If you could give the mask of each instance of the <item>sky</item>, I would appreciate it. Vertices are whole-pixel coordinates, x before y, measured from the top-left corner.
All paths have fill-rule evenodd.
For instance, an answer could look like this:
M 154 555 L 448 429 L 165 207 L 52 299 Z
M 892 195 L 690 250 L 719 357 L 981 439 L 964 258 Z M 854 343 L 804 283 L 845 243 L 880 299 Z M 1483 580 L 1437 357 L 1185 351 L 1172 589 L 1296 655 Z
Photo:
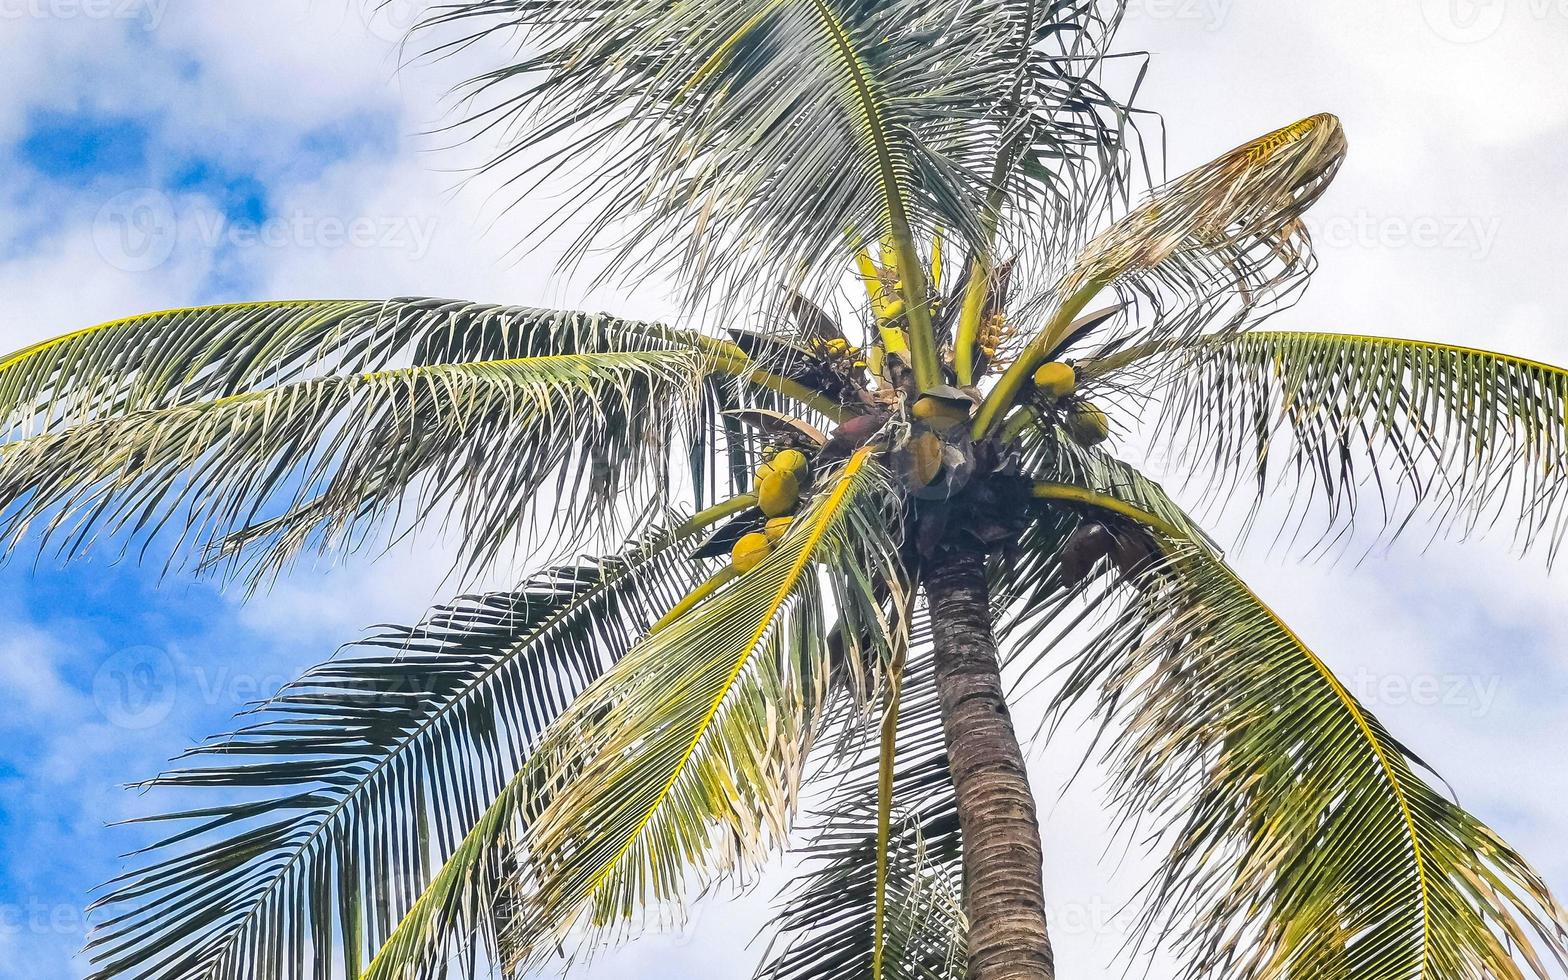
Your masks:
M 662 294 L 594 294 L 553 277 L 547 253 L 519 260 L 509 249 L 536 210 L 500 217 L 490 189 L 459 179 L 476 150 L 446 150 L 434 136 L 457 65 L 400 66 L 398 40 L 416 5 L 399 1 L 372 18 L 357 0 L 0 0 L 0 347 L 10 348 L 125 314 L 205 303 L 254 299 L 428 294 L 534 305 L 588 305 L 639 317 L 667 311 Z M 1163 115 L 1171 171 L 1197 165 L 1247 138 L 1319 110 L 1341 115 L 1353 146 L 1347 165 L 1310 220 L 1323 265 L 1306 298 L 1276 326 L 1436 338 L 1568 364 L 1563 228 L 1568 225 L 1568 3 L 1557 0 L 1334 0 L 1136 0 L 1122 46 L 1153 53 L 1143 101 Z M 444 595 L 430 540 L 382 558 L 303 569 L 250 603 L 217 585 L 98 553 L 70 565 L 24 553 L 0 570 L 0 978 L 79 978 L 87 890 L 117 872 L 129 832 L 107 824 L 145 811 L 145 800 L 124 788 L 377 621 L 409 621 Z M 1518 561 L 1506 536 L 1430 545 L 1415 536 L 1361 561 L 1300 563 L 1262 536 L 1232 554 L 1244 574 L 1407 744 L 1437 766 L 1462 801 L 1531 857 L 1560 894 L 1568 894 L 1568 769 L 1560 760 L 1568 735 L 1568 590 L 1537 553 Z M 1062 976 L 1101 976 L 1116 960 L 1143 860 L 1106 838 L 1103 787 L 1092 772 L 1063 788 L 1082 748 L 1075 733 L 1032 750 L 1032 777 L 1045 810 L 1048 897 Z M 749 894 L 700 904 L 685 927 L 599 958 L 590 978 L 743 975 L 778 881 L 765 881 Z M 1149 471 L 1177 479 L 1158 457 Z

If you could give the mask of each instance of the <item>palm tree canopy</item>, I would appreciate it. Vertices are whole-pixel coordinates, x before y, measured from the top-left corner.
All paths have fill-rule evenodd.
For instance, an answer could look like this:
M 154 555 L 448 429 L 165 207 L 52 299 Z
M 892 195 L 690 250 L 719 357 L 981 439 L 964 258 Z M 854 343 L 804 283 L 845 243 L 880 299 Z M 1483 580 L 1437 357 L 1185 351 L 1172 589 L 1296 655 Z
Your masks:
M 962 835 L 938 709 L 923 572 L 955 547 L 988 551 L 997 626 L 1020 676 L 1057 681 L 1056 709 L 1087 701 L 1105 719 L 1106 759 L 1126 821 L 1167 828 L 1138 937 L 1176 953 L 1187 976 L 1429 978 L 1547 975 L 1544 959 L 1568 957 L 1562 912 L 1524 858 L 1432 785 L 1425 768 L 1230 569 L 1218 547 L 1162 488 L 1104 448 L 1111 431 L 1139 419 L 1176 438 L 1193 470 L 1224 489 L 1245 475 L 1266 494 L 1283 474 L 1340 529 L 1371 482 L 1392 533 L 1418 517 L 1463 533 L 1510 513 L 1525 541 L 1555 549 L 1560 527 L 1566 372 L 1530 361 L 1414 340 L 1251 329 L 1291 300 L 1314 265 L 1302 217 L 1336 174 L 1347 147 L 1338 119 L 1318 114 L 1252 140 L 1128 203 L 1138 113 L 1112 83 L 1117 9 L 1078 0 L 697 0 L 455 0 L 431 14 L 454 56 L 484 34 L 511 32 L 522 53 L 474 80 L 469 127 L 506 137 L 492 165 L 522 186 L 563 181 L 576 191 L 557 217 L 585 227 L 575 255 L 608 244 L 611 276 L 670 270 L 695 306 L 681 327 L 589 314 L 422 299 L 241 304 L 134 316 L 42 343 L 0 360 L 0 493 L 7 546 L 156 548 L 259 584 L 300 553 L 373 547 L 434 524 L 452 529 L 460 569 L 523 566 L 517 589 L 458 598 L 411 627 L 379 629 L 147 785 L 205 792 L 203 802 L 149 819 L 166 830 L 101 897 L 91 949 L 101 978 L 422 977 L 487 963 L 516 976 L 678 914 L 691 891 L 740 880 L 792 845 L 802 863 L 758 976 L 782 979 L 963 976 Z M 1089 639 L 1063 655 L 1034 641 L 1082 620 Z

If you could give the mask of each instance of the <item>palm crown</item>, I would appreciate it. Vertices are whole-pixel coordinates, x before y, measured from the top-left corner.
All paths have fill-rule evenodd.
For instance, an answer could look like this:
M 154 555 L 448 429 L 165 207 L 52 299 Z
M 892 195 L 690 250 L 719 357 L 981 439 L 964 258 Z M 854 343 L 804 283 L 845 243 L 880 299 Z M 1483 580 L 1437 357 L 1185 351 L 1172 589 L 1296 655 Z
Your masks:
M 1556 545 L 1568 452 L 1568 371 L 1503 355 L 1399 339 L 1252 329 L 1299 290 L 1313 264 L 1302 216 L 1332 179 L 1346 148 L 1338 119 L 1320 114 L 1251 141 L 1123 206 L 1136 151 L 1135 110 L 1106 83 L 1118 10 L 1083 0 L 695 0 L 459 0 L 431 15 L 458 39 L 520 31 L 526 53 L 476 80 L 471 125 L 509 135 L 494 165 L 511 180 L 570 181 L 581 251 L 608 244 L 609 276 L 671 271 L 693 300 L 723 314 L 720 331 L 577 313 L 421 299 L 255 303 L 134 316 L 35 345 L 0 361 L 0 403 L 14 435 L 0 452 L 0 523 L 14 548 L 27 533 L 75 553 L 102 533 L 130 543 L 177 539 L 173 553 L 262 584 L 304 550 L 352 550 L 440 520 L 456 528 L 463 569 L 526 563 L 515 591 L 461 597 L 412 627 L 382 629 L 281 692 L 238 729 L 149 783 L 216 794 L 157 821 L 174 828 L 105 892 L 91 948 L 103 978 L 420 977 L 487 963 L 517 976 L 680 907 L 683 894 L 742 875 L 796 840 L 802 860 L 759 977 L 1050 977 L 1035 811 L 999 676 L 1001 663 L 1057 682 L 1053 712 L 1086 701 L 1103 715 L 1117 806 L 1169 845 L 1146 891 L 1141 935 L 1176 952 L 1188 977 L 1520 977 L 1566 955 L 1562 913 L 1526 861 L 1423 777 L 1421 765 L 1228 567 L 1217 547 L 1161 488 L 1105 449 L 1109 433 L 1141 419 L 1170 433 L 1221 504 L 1290 485 L 1343 525 L 1372 476 L 1391 529 L 1419 517 L 1460 532 L 1513 512 L 1524 540 Z M 604 558 L 571 556 L 624 540 Z

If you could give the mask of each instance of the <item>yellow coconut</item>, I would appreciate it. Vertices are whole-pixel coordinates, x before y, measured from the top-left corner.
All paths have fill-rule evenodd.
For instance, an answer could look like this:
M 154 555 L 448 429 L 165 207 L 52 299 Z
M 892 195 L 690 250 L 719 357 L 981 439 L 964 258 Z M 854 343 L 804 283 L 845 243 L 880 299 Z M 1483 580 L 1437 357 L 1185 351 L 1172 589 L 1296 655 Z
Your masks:
M 948 400 L 929 397 L 922 397 L 913 404 L 912 411 L 913 417 L 926 421 L 931 421 L 943 419 L 963 420 L 968 418 L 970 409 L 964 404 Z
M 755 478 L 758 486 L 774 473 L 791 473 L 800 481 L 804 480 L 809 464 L 806 456 L 798 450 L 786 449 L 775 454 L 764 462 L 755 472 Z
M 969 419 L 975 404 L 971 398 L 961 390 L 947 385 L 939 385 L 925 390 L 912 406 L 911 412 L 915 418 L 923 421 L 931 428 L 941 433 L 955 428 Z
M 928 486 L 936 480 L 941 472 L 943 464 L 943 442 L 934 432 L 927 431 L 915 435 L 909 442 L 913 478 L 918 486 Z
M 810 464 L 804 453 L 796 449 L 786 449 L 777 453 L 772 459 L 769 464 L 774 472 L 786 472 L 794 474 L 798 479 L 803 478 Z
M 1076 377 L 1074 369 L 1065 363 L 1051 362 L 1040 366 L 1034 374 L 1034 382 L 1039 392 L 1047 398 L 1055 400 L 1070 396 L 1076 389 Z
M 967 421 L 967 415 L 952 411 L 945 406 L 935 410 L 926 407 L 930 404 L 926 399 L 915 403 L 914 410 L 915 417 L 923 421 L 930 429 L 940 433 L 948 433 L 961 426 Z
M 772 544 L 764 533 L 753 532 L 744 535 L 738 539 L 732 549 L 731 558 L 734 569 L 741 574 L 749 572 L 763 561 L 771 551 Z
M 768 520 L 763 531 L 770 543 L 777 543 L 787 534 L 793 520 L 789 515 Z
M 1106 441 L 1110 431 L 1109 419 L 1101 409 L 1089 402 L 1079 402 L 1069 408 L 1063 421 L 1068 434 L 1073 441 L 1084 447 L 1091 447 Z
M 785 516 L 793 511 L 800 499 L 800 484 L 796 474 L 786 471 L 774 470 L 761 479 L 758 485 L 758 502 L 765 515 L 770 518 Z

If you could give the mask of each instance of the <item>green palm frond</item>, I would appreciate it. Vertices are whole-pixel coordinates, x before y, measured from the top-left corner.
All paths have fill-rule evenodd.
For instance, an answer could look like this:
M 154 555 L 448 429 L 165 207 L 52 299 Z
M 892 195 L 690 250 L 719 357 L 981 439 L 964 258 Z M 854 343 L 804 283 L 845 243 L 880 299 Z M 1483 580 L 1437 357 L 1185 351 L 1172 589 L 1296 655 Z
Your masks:
M 707 424 L 692 431 L 693 480 L 700 493 L 735 449 L 712 437 L 719 427 L 710 418 L 722 409 L 789 400 L 834 419 L 844 414 L 836 401 L 757 365 L 735 344 L 661 324 L 586 313 L 425 298 L 387 300 L 299 300 L 178 309 L 115 320 L 38 343 L 0 359 L 0 425 L 9 440 L 54 432 L 88 421 L 252 393 L 304 380 L 401 368 L 627 350 L 700 350 L 708 377 Z
M 1255 317 L 1259 308 L 1277 307 L 1291 297 L 1313 268 L 1310 240 L 1300 218 L 1334 179 L 1347 147 L 1339 119 L 1327 114 L 1310 117 L 1258 138 L 1156 189 L 1145 202 L 1090 241 L 1054 290 L 1055 311 L 1043 327 L 1031 335 L 984 403 L 973 428 L 977 437 L 991 433 L 1015 405 L 1034 368 L 1080 341 L 1069 334 L 1073 323 L 1091 300 L 1108 287 L 1117 289 L 1131 308 L 1144 314 L 1096 331 L 1100 352 L 1113 351 L 1133 338 L 1149 343 L 1237 329 Z
M 891 832 L 886 851 L 886 891 L 882 967 L 884 980 L 956 980 L 964 974 L 967 924 L 961 906 L 962 855 L 956 802 L 946 754 L 931 654 L 928 650 L 913 656 L 905 674 L 898 720 L 896 764 L 893 771 Z M 860 980 L 870 975 L 877 924 L 876 888 L 879 844 L 878 790 L 880 745 L 863 728 L 845 733 L 852 745 L 835 747 L 846 756 L 813 780 L 831 786 L 804 832 L 807 840 L 795 851 L 807 866 L 793 882 L 773 925 L 775 936 L 757 974 L 758 980 Z
M 990 305 L 995 305 L 1004 280 L 1066 269 L 1113 205 L 1126 198 L 1137 109 L 1109 93 L 1099 82 L 1100 69 L 1118 58 L 1142 56 L 1135 54 L 1108 54 L 1109 40 L 1124 13 L 1124 4 L 1060 3 L 1043 0 L 1018 5 L 1009 18 L 1015 28 L 999 35 L 996 51 L 997 64 L 1014 66 L 1014 86 L 1000 105 L 1001 133 L 980 212 L 980 240 L 973 243 L 961 290 L 955 293 L 954 366 L 960 384 L 975 382 L 979 356 L 978 341 Z M 1082 25 L 1078 30 L 1061 31 L 1064 22 Z M 1082 113 L 1081 105 L 1097 106 L 1097 113 Z M 1074 105 L 1074 113 L 1062 113 L 1057 106 Z M 1004 276 L 998 256 L 1009 256 Z
M 834 675 L 860 676 L 866 668 L 833 663 L 837 656 L 862 661 L 857 643 L 834 643 L 822 620 L 828 608 L 819 563 L 842 569 L 857 561 L 876 568 L 890 562 L 886 481 L 864 450 L 825 480 L 826 488 L 765 562 L 644 640 L 572 705 L 387 942 L 367 974 L 377 980 L 417 977 L 480 906 L 501 906 L 509 909 L 500 939 L 503 964 L 517 973 L 539 963 L 572 935 L 615 934 L 630 916 L 678 903 L 692 875 L 711 879 L 755 862 L 785 836 L 800 786 L 801 770 Z M 857 606 L 869 626 L 883 621 L 872 581 L 857 574 L 826 576 L 838 611 Z M 493 888 L 483 884 L 498 867 L 506 874 Z
M 325 549 L 351 547 L 395 517 L 394 533 L 446 511 L 461 529 L 463 556 L 470 564 L 488 560 L 538 518 L 540 491 L 555 490 L 550 501 L 559 546 L 567 548 L 613 519 L 612 504 L 631 506 L 661 498 L 668 452 L 691 430 L 700 393 L 701 356 L 688 348 L 562 354 L 391 369 L 348 376 L 331 375 L 213 399 L 114 415 L 0 446 L 0 499 L 11 501 L 0 527 L 13 548 L 30 529 L 44 523 L 42 539 L 75 553 L 100 533 L 146 539 L 172 525 L 180 543 L 206 548 L 279 512 L 285 517 L 264 527 L 262 564 L 272 567 L 312 542 Z
M 1207 542 L 1207 535 L 1169 496 L 1161 485 L 1130 464 L 1099 447 L 1084 448 L 1074 443 L 1061 428 L 1040 424 L 1029 428 L 1018 441 L 1020 471 L 1034 481 L 1074 485 L 1094 492 L 1106 494 L 1156 516 L 1162 522 L 1179 530 L 1184 537 Z
M 1268 331 L 1211 339 L 1160 355 L 1174 364 L 1168 375 L 1166 426 L 1185 463 L 1203 470 L 1220 496 L 1243 480 L 1255 480 L 1260 497 L 1280 482 L 1295 483 L 1296 520 L 1306 520 L 1305 507 L 1315 502 L 1327 505 L 1330 533 L 1366 510 L 1358 505 L 1363 494 L 1375 493 L 1381 522 L 1396 534 L 1418 515 L 1430 518 L 1439 533 L 1471 534 L 1502 520 L 1516 521 L 1515 542 L 1521 550 L 1544 543 L 1554 555 L 1568 525 L 1568 371 L 1526 359 L 1445 344 L 1366 336 Z
M 702 570 L 678 547 L 699 529 L 696 521 L 659 534 L 616 558 L 555 568 L 532 577 L 517 591 L 470 597 L 437 609 L 419 626 L 382 628 L 343 656 L 316 668 L 257 710 L 244 728 L 182 756 L 200 764 L 167 773 L 145 784 L 152 789 L 224 793 L 225 801 L 141 821 L 180 827 L 141 855 L 146 863 L 112 883 L 96 907 L 108 916 L 96 926 L 88 948 L 99 968 L 94 980 L 146 978 L 169 980 L 358 976 L 365 952 L 377 950 L 431 878 L 430 863 L 450 856 L 519 767 L 541 732 L 575 697 L 622 656 L 663 609 L 694 585 Z M 467 931 L 475 952 L 494 929 L 476 917 Z
M 696 346 L 696 337 L 656 325 L 592 314 L 421 298 L 385 300 L 307 300 L 247 303 L 171 310 L 110 321 L 35 344 L 0 359 L 0 418 L 12 438 L 51 431 L 103 417 L 228 397 L 330 374 L 356 374 L 397 367 L 512 359 L 553 354 Z
M 1056 705 L 1058 709 L 1098 691 L 1097 705 L 1116 741 L 1106 758 L 1127 819 L 1167 827 L 1171 850 L 1147 886 L 1140 940 L 1170 943 L 1186 964 L 1182 976 L 1379 978 L 1521 976 L 1515 955 L 1545 978 L 1533 945 L 1540 943 L 1560 960 L 1568 953 L 1565 919 L 1540 877 L 1498 836 L 1419 777 L 1420 762 L 1359 703 L 1310 649 L 1203 543 L 1161 533 L 1165 560 L 1134 578 L 1135 594 L 1122 608 L 1103 612 L 1105 625 L 1069 664 Z
M 577 926 L 613 932 L 644 908 L 679 901 L 690 876 L 752 866 L 785 837 L 798 796 L 802 768 L 832 675 L 819 562 L 842 568 L 864 562 L 854 575 L 829 577 L 836 606 L 857 605 L 871 623 L 881 616 L 866 568 L 890 568 L 895 545 L 888 537 L 888 490 L 879 468 L 864 449 L 824 481 L 824 491 L 763 563 L 643 643 L 577 702 L 555 727 L 530 764 L 541 785 L 551 788 L 528 828 L 528 881 L 519 882 L 519 910 L 505 941 L 511 966 L 532 964 Z
M 1062 3 L 1039 0 L 891 0 L 874 4 L 827 0 L 714 0 L 674 5 L 643 0 L 522 0 L 505 4 L 464 0 L 435 7 L 428 26 L 455 25 L 466 40 L 492 33 L 526 36 L 532 54 L 474 79 L 475 96 L 485 105 L 469 122 L 475 133 L 508 131 L 506 146 L 492 164 L 514 180 L 570 181 L 578 192 L 561 214 L 587 221 L 576 256 L 593 241 L 616 235 L 614 269 L 675 266 L 695 295 L 710 294 L 713 286 L 840 276 L 853 247 L 892 236 L 905 276 L 920 277 L 910 249 L 938 226 L 962 242 L 977 240 L 977 214 L 1001 147 L 1025 131 L 1028 163 L 1004 168 L 1000 178 L 1019 194 L 1018 214 L 1044 199 L 1041 161 L 1063 173 L 1074 163 L 1115 155 L 1102 139 L 1124 124 L 1125 109 L 1094 82 L 1113 15 L 1084 0 Z

